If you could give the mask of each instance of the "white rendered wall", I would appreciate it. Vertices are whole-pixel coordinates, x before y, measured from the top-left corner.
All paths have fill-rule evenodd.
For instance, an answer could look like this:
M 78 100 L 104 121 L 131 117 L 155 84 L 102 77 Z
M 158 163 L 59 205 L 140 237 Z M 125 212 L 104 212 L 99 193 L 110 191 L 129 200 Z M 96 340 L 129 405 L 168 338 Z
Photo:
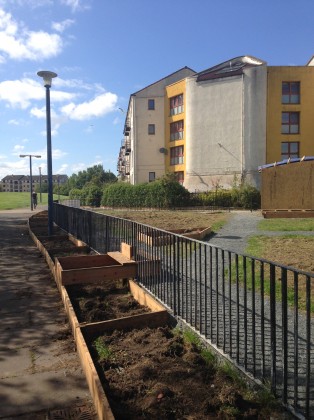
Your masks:
M 165 87 L 170 84 L 182 79 L 195 73 L 194 71 L 188 68 L 184 68 L 137 92 L 131 96 L 130 106 L 132 107 L 131 118 L 131 142 L 130 169 L 130 183 L 135 184 L 149 182 L 149 172 L 155 172 L 156 179 L 165 174 L 165 155 L 159 151 L 165 147 Z M 148 110 L 148 99 L 155 99 L 155 110 Z M 155 124 L 155 135 L 148 135 L 148 124 Z
M 191 191 L 205 191 L 214 189 L 218 186 L 230 189 L 236 176 L 238 181 L 245 179 L 258 186 L 259 178 L 257 167 L 265 157 L 266 131 L 266 66 L 258 66 L 246 70 L 244 75 L 235 76 L 201 82 L 197 82 L 195 77 L 187 78 L 186 93 L 186 172 L 184 186 Z

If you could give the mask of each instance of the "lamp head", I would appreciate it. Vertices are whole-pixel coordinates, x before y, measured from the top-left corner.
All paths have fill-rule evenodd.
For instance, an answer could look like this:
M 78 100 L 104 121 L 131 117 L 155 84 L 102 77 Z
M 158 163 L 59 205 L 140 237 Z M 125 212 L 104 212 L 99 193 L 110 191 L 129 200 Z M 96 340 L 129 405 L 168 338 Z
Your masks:
M 34 155 L 34 157 L 39 158 L 41 158 L 41 155 Z
M 19 155 L 19 157 L 23 158 L 27 156 L 28 155 Z
M 57 77 L 57 74 L 53 72 L 49 71 L 41 71 L 37 72 L 37 74 L 38 76 L 43 78 L 44 83 L 44 87 L 51 87 L 52 81 L 53 78 Z

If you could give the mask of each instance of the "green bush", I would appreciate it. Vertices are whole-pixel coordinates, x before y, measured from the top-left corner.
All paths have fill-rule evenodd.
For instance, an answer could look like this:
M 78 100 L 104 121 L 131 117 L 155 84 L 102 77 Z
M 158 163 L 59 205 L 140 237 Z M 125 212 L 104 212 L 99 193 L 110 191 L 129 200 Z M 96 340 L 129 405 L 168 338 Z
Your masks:
M 104 206 L 116 207 L 155 208 L 170 208 L 190 205 L 190 193 L 180 184 L 167 176 L 151 183 L 145 183 L 136 185 L 132 185 L 125 183 L 116 183 L 106 187 L 103 193 L 101 204 Z

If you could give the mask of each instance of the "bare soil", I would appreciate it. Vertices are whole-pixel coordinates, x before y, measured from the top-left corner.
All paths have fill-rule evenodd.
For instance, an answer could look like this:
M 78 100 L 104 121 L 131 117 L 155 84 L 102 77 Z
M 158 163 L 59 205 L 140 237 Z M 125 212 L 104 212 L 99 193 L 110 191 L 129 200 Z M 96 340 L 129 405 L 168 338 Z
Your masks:
M 222 212 L 216 211 L 216 212 L 205 210 L 194 211 L 184 210 L 180 211 L 176 210 L 111 210 L 102 210 L 103 213 L 130 220 L 164 230 L 175 230 L 184 228 L 188 231 L 192 231 L 198 228 L 204 228 L 212 226 L 228 220 L 230 216 L 230 212 Z
M 184 336 L 177 331 L 165 326 L 154 329 L 146 328 L 140 330 L 122 331 L 117 330 L 112 333 L 98 337 L 90 347 L 102 379 L 104 388 L 114 415 L 117 420 L 147 419 L 153 420 L 162 419 L 198 420 L 219 418 L 230 419 L 268 419 L 285 418 L 285 413 L 273 404 L 260 398 L 254 390 L 246 387 L 243 380 L 238 375 L 236 380 L 225 370 L 217 368 L 213 358 L 206 361 L 200 346 L 192 342 L 184 340 Z M 101 349 L 106 349 L 106 356 L 100 357 Z
M 128 419 L 163 419 L 198 420 L 219 418 L 228 419 L 275 419 L 292 418 L 275 404 L 273 404 L 271 398 L 263 399 L 251 388 L 247 388 L 243 379 L 227 370 L 219 369 L 212 359 L 204 358 L 199 346 L 185 341 L 182 336 L 166 326 L 154 329 L 146 328 L 141 330 L 117 331 L 101 337 L 89 345 L 111 407 L 117 420 Z M 69 286 L 69 293 L 80 322 L 92 322 L 108 319 L 113 319 L 145 312 L 147 308 L 138 305 L 123 286 L 107 288 L 103 285 L 93 286 L 88 285 L 80 286 Z M 170 229 L 182 227 L 182 222 L 188 228 L 211 225 L 227 218 L 228 214 L 205 213 L 206 220 L 200 217 L 195 219 L 195 213 L 185 212 L 181 216 L 167 213 L 162 222 L 152 215 L 146 214 L 146 218 L 153 218 L 150 223 L 137 219 L 139 222 Z M 45 242 L 47 249 L 58 249 L 58 240 L 57 235 L 53 240 Z M 105 358 L 99 354 L 99 346 L 110 351 Z M 36 224 L 34 220 L 32 228 L 36 234 Z M 195 227 L 195 220 L 199 223 Z
M 68 286 L 67 289 L 69 296 L 79 322 L 94 322 L 103 321 L 137 315 L 144 313 L 150 312 L 149 308 L 141 305 L 135 300 L 130 292 L 128 287 L 118 282 L 114 282 L 110 283 L 106 282 L 105 283 L 96 285 L 78 285 Z

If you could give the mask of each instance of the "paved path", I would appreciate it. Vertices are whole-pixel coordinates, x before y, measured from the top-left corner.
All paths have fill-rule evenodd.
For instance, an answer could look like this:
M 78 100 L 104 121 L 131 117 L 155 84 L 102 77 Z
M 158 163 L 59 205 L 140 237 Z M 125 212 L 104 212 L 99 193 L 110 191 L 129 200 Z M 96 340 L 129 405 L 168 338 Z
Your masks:
M 314 232 L 294 231 L 262 231 L 258 229 L 258 224 L 264 219 L 260 211 L 234 211 L 231 215 L 229 222 L 225 224 L 219 232 L 209 240 L 210 244 L 219 247 L 223 249 L 232 251 L 240 254 L 244 254 L 248 241 L 249 237 L 257 235 L 273 236 L 292 235 L 296 235 L 300 234 L 306 236 L 314 236 Z
M 48 419 L 58 409 L 63 416 L 57 418 L 79 418 L 74 416 L 64 417 L 66 413 L 80 412 L 85 407 L 91 407 L 91 399 L 84 375 L 74 345 L 58 290 L 45 261 L 28 235 L 27 220 L 32 213 L 26 210 L 0 212 L 0 345 L 0 419 L 39 420 Z M 83 417 L 90 419 L 95 417 Z

